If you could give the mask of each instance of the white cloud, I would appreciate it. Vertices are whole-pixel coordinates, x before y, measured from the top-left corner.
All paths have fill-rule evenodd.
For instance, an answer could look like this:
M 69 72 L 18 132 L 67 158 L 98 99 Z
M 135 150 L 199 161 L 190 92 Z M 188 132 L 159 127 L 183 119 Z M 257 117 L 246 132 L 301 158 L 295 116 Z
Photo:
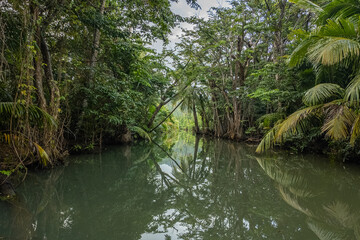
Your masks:
M 198 0 L 198 4 L 202 7 L 198 10 L 193 9 L 187 4 L 185 0 L 179 0 L 179 3 L 172 3 L 171 10 L 175 13 L 183 17 L 187 17 L 196 16 L 201 18 L 208 19 L 208 12 L 211 7 L 228 7 L 231 5 L 225 0 Z M 176 44 L 176 43 L 180 42 L 181 36 L 183 33 L 181 28 L 186 29 L 193 29 L 193 25 L 186 23 L 182 23 L 173 29 L 172 33 L 169 37 L 169 43 L 166 49 L 174 49 Z M 155 49 L 159 52 L 162 50 L 163 41 L 158 40 L 150 46 Z

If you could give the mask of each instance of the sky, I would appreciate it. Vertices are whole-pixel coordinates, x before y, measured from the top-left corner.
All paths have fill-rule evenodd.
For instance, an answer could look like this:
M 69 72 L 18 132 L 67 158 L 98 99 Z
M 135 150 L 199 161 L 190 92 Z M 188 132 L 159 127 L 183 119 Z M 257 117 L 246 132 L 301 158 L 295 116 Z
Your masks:
M 197 1 L 201 8 L 202 9 L 196 10 L 187 5 L 186 0 L 179 0 L 179 3 L 172 3 L 171 9 L 174 13 L 179 15 L 183 17 L 188 17 L 195 16 L 206 19 L 208 18 L 208 12 L 211 7 L 228 7 L 231 5 L 225 0 L 199 0 Z M 182 23 L 172 30 L 172 34 L 169 37 L 169 45 L 165 48 L 170 49 L 174 49 L 177 42 L 180 42 L 180 38 L 182 34 L 181 28 L 187 29 L 191 29 L 194 27 L 190 24 L 186 23 Z M 152 47 L 156 49 L 159 52 L 161 52 L 163 42 L 160 40 L 152 44 Z

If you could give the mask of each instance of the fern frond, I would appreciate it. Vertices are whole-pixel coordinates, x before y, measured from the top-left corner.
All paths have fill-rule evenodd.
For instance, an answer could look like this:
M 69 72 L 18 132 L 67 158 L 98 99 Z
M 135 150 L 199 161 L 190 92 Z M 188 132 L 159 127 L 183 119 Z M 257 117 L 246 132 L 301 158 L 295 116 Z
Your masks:
M 280 119 L 280 121 L 284 119 L 287 116 L 283 113 L 280 113 L 276 112 L 274 113 L 270 113 L 263 115 L 256 120 L 257 124 L 262 125 L 264 129 L 269 128 L 272 126 L 274 126 Z

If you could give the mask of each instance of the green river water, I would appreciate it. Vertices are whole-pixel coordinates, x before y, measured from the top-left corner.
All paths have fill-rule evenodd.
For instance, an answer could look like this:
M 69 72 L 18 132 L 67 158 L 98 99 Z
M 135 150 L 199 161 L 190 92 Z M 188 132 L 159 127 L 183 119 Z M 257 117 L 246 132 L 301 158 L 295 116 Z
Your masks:
M 17 199 L 6 202 L 0 202 L 0 239 L 17 239 L 80 240 L 85 239 L 110 240 L 114 239 L 127 240 L 158 240 L 193 239 L 216 240 L 251 239 L 360 239 L 360 168 L 356 165 L 344 165 L 316 155 L 304 155 L 274 154 L 270 156 L 261 156 L 254 154 L 254 148 L 245 144 L 213 139 L 199 138 L 190 135 L 183 134 L 157 142 L 159 146 L 153 143 L 140 143 L 129 146 L 112 146 L 101 154 L 70 156 L 68 167 L 59 167 L 46 171 L 30 172 L 25 182 L 17 189 L 18 195 Z

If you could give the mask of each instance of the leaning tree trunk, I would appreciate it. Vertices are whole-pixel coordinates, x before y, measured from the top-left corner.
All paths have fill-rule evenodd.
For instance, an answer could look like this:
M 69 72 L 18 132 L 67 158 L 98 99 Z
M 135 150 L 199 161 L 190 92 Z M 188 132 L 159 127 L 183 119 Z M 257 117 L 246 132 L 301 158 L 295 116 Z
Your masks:
M 147 124 L 147 127 L 150 129 L 157 115 L 160 111 L 162 107 L 166 104 L 163 100 L 162 102 L 161 102 L 157 105 L 155 110 L 152 115 Z

